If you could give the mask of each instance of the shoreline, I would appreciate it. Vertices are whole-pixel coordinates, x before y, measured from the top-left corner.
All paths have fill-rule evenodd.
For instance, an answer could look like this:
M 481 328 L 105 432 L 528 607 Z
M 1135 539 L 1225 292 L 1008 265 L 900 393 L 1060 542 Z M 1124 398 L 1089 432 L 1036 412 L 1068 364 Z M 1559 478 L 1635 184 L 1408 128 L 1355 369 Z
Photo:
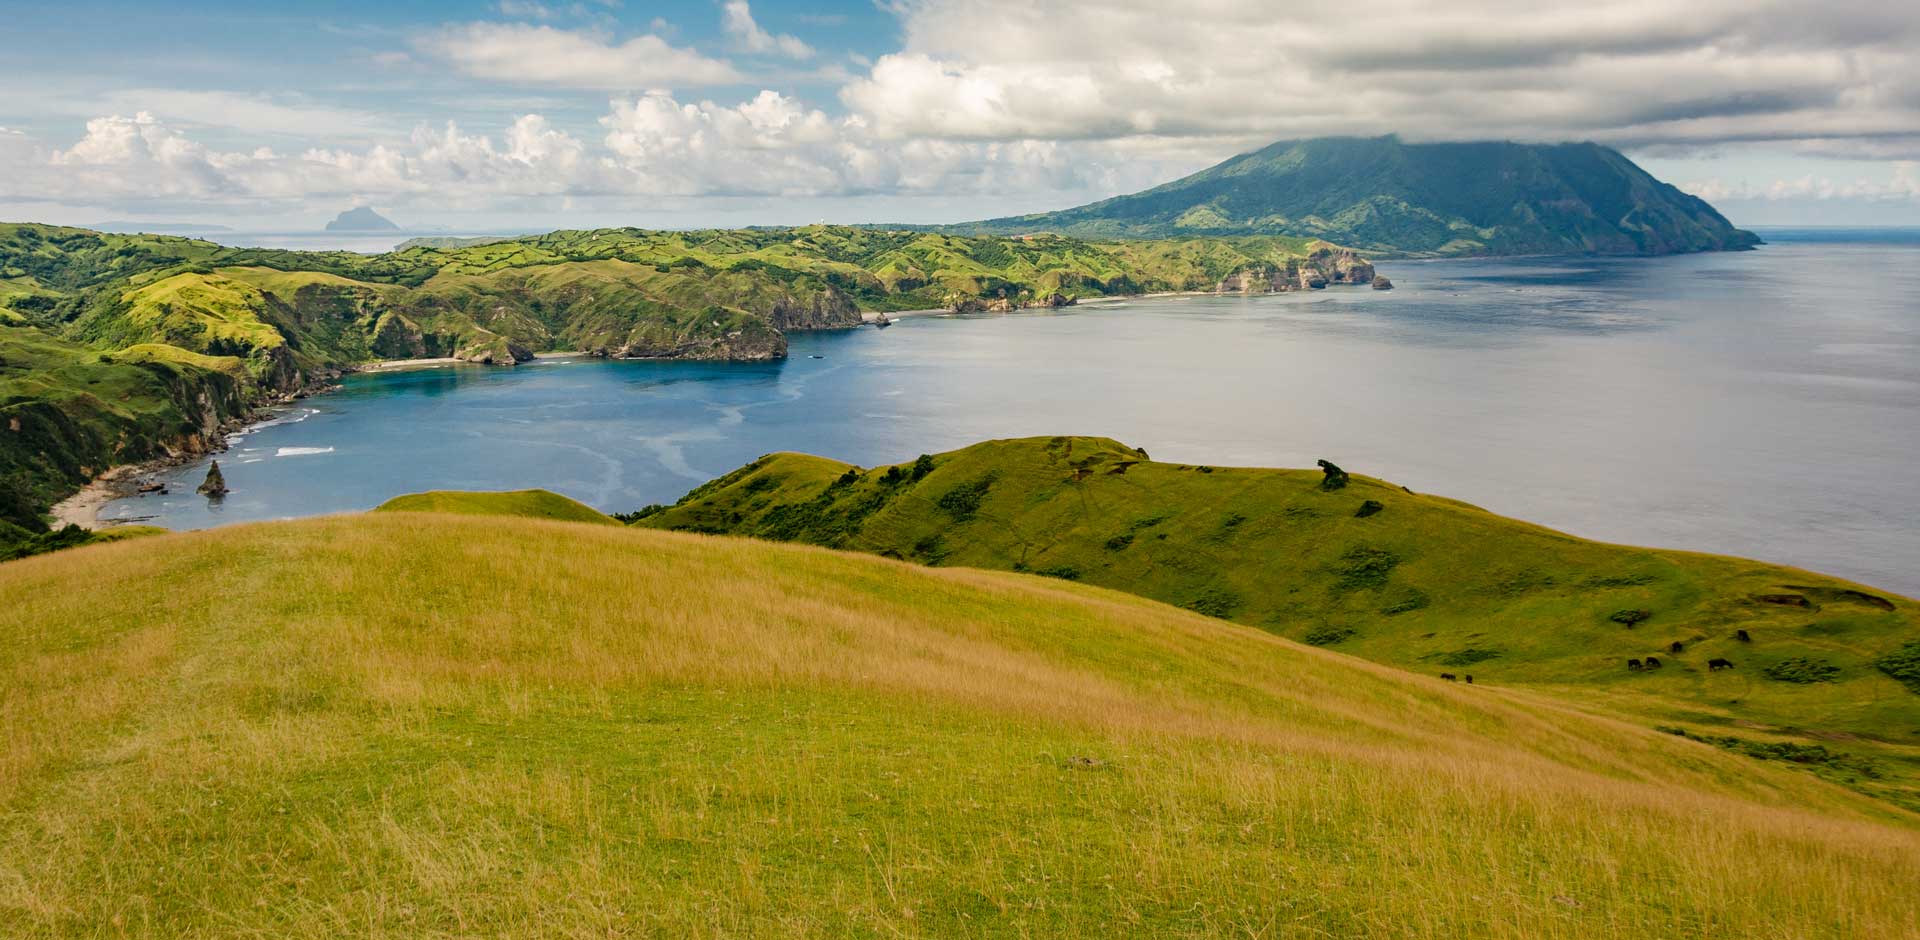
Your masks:
M 897 311 L 861 311 L 862 325 L 869 325 L 876 322 L 884 315 L 889 321 L 907 318 L 941 316 L 1002 316 L 1034 311 L 1062 310 L 1067 307 L 1032 306 L 1010 311 L 961 313 L 948 308 L 931 308 Z M 1103 296 L 1076 300 L 1071 306 L 1080 307 L 1117 304 L 1131 301 L 1173 297 L 1196 296 L 1238 296 L 1238 292 L 1224 293 L 1213 291 L 1169 291 L 1133 295 Z

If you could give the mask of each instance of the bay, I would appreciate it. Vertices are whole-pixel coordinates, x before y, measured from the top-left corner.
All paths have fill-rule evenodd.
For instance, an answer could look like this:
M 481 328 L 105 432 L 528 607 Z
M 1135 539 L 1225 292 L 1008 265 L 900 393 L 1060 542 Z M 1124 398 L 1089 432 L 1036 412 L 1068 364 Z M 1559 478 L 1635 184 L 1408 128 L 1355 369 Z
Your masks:
M 470 366 L 349 376 L 340 392 L 313 398 L 238 438 L 220 459 L 232 494 L 217 504 L 191 494 L 206 461 L 167 473 L 175 493 L 113 502 L 103 517 L 187 528 L 369 508 L 394 495 L 428 489 L 550 488 L 612 512 L 666 501 L 767 451 L 798 450 L 874 465 L 1002 436 L 1103 434 L 1149 450 L 1156 459 L 1220 465 L 1309 466 L 1319 459 L 1591 538 L 1743 555 L 1848 576 L 1890 590 L 1920 595 L 1920 240 L 1910 233 L 1770 231 L 1761 251 L 1642 259 L 1525 259 L 1382 263 L 1398 290 L 1339 289 L 1287 295 L 1153 298 L 1044 313 L 903 319 L 890 328 L 794 335 L 786 362 L 750 364 L 546 360 L 509 370 Z

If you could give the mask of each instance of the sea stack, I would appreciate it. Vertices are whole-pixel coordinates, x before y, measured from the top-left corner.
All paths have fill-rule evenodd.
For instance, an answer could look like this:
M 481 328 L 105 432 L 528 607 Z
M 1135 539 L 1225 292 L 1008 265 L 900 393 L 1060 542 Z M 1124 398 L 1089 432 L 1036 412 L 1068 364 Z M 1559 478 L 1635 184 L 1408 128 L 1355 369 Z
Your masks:
M 1372 287 L 1376 290 L 1391 290 L 1394 286 L 1388 277 L 1377 275 L 1372 280 Z
M 211 464 L 206 477 L 202 484 L 197 488 L 197 492 L 211 499 L 218 499 L 229 493 L 218 463 L 214 460 Z

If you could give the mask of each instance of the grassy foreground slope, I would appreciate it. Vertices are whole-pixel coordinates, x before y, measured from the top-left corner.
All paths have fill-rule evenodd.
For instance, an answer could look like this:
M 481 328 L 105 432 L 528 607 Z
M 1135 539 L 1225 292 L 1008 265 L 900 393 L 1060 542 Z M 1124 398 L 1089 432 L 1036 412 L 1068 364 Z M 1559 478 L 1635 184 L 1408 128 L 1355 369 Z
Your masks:
M 87 548 L 0 565 L 0 921 L 6 936 L 965 936 L 1894 938 L 1920 931 L 1920 839 L 1909 818 L 1814 778 L 1755 764 L 1694 742 L 1580 714 L 1527 691 L 1447 685 L 1130 596 L 1057 580 L 923 567 L 800 546 L 533 520 L 508 528 L 482 517 L 384 513 L 225 528 Z
M 1759 756 L 1781 756 L 1911 806 L 1920 806 L 1920 603 L 1817 574 L 1740 559 L 1594 543 L 1358 475 L 1342 490 L 1324 491 L 1321 471 L 1218 468 L 1153 462 L 1132 448 L 1101 438 L 1037 438 L 983 443 L 914 465 L 863 470 L 819 457 L 781 453 L 762 459 L 641 520 L 643 525 L 808 542 L 939 564 L 1028 571 L 1117 588 L 1408 669 L 1474 675 L 1479 682 L 1549 686 L 1586 701 L 1704 735 Z M 1628 660 L 1659 659 L 1658 669 L 1630 670 Z M 1731 660 L 1734 669 L 1710 670 L 1714 658 Z
M 611 525 L 621 525 L 617 520 L 577 501 L 543 489 L 496 492 L 432 491 L 395 497 L 376 508 L 374 512 L 423 512 L 529 518 Z

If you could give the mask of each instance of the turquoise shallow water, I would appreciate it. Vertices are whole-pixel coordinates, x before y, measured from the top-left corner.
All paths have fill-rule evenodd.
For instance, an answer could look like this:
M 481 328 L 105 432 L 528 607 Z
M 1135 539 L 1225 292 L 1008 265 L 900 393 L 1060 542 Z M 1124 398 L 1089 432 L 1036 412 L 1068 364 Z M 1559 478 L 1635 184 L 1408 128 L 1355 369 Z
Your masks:
M 1740 554 L 1848 575 L 1889 589 L 1920 595 L 1920 240 L 1853 233 L 1839 239 L 1775 231 L 1760 252 L 1650 259 L 1383 263 L 1399 290 L 1341 289 L 1267 297 L 1165 298 L 1050 313 L 901 320 L 894 328 L 794 336 L 787 362 L 746 364 L 549 361 L 505 371 L 471 366 L 360 377 L 238 438 L 220 460 L 233 493 L 219 505 L 191 495 L 205 462 L 178 469 L 175 496 L 122 499 L 106 515 L 182 528 L 369 508 L 396 494 L 434 488 L 550 488 L 611 511 L 670 501 L 701 482 L 771 450 L 804 450 L 872 465 L 995 437 L 1068 433 L 1111 435 L 1165 459 L 1226 465 L 1309 466 L 1317 458 L 1593 538 Z

